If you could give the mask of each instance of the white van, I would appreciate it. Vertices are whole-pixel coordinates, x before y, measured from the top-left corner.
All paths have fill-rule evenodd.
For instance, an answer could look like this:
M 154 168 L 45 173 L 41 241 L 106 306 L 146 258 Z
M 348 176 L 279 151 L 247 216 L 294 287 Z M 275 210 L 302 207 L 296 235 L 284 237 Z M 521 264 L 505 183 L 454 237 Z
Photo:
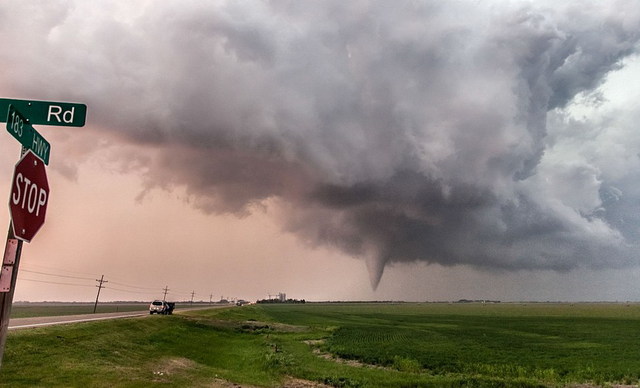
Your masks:
M 152 314 L 156 313 L 157 314 L 164 314 L 166 309 L 166 303 L 163 301 L 159 300 L 155 300 L 150 304 L 149 309 L 149 313 Z

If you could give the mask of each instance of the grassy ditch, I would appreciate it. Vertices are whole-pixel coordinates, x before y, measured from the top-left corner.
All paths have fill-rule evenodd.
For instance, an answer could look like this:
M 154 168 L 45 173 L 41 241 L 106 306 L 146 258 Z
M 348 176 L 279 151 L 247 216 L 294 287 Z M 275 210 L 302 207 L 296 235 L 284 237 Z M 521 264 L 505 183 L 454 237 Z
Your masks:
M 174 316 L 159 316 L 78 324 L 10 332 L 0 375 L 0 387 L 78 387 L 219 386 L 225 381 L 247 386 L 277 387 L 294 378 L 341 387 L 460 386 L 513 387 L 562 386 L 576 384 L 599 386 L 616 383 L 637 384 L 640 377 L 640 337 L 635 335 L 640 324 L 640 306 L 616 304 L 542 305 L 348 304 L 246 306 L 239 308 L 186 311 Z

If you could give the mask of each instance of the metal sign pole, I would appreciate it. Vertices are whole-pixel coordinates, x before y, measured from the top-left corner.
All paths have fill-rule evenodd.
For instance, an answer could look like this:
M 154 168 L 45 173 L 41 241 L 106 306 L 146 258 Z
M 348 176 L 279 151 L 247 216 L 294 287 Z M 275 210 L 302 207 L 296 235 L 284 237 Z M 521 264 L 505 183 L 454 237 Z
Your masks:
M 2 362 L 7 335 L 12 305 L 22 248 L 23 241 L 16 239 L 14 233 L 12 225 L 10 223 L 3 259 L 2 273 L 0 276 L 0 286 L 7 287 L 4 283 L 9 283 L 8 286 L 8 291 L 0 290 L 0 366 Z
M 0 98 L 0 112 L 7 112 L 6 118 L 0 113 L 0 122 L 7 122 L 6 130 L 23 145 L 21 155 L 15 169 L 24 168 L 22 163 L 30 157 L 34 159 L 29 174 L 37 174 L 29 180 L 23 176 L 24 181 L 31 183 L 31 187 L 35 187 L 37 198 L 29 196 L 30 201 L 28 204 L 27 215 L 24 214 L 24 204 L 26 200 L 26 183 L 21 209 L 17 216 L 11 206 L 20 202 L 13 197 L 13 190 L 10 196 L 10 209 L 12 213 L 12 219 L 10 223 L 0 273 L 0 367 L 3 358 L 20 259 L 24 240 L 29 242 L 44 221 L 49 189 L 45 171 L 43 167 L 48 163 L 51 146 L 30 124 L 38 124 L 81 127 L 85 125 L 87 107 L 84 104 L 46 101 L 18 100 Z M 19 237 L 15 235 L 14 224 L 18 230 Z M 18 172 L 14 172 L 15 178 L 17 183 Z M 18 185 L 18 192 L 16 198 L 21 196 Z M 16 107 L 28 115 L 23 115 Z M 40 164 L 37 160 L 41 160 L 44 164 Z M 33 171 L 33 166 L 39 167 Z M 32 217 L 37 205 L 34 218 Z M 39 180 L 40 184 L 33 183 Z M 21 220 L 21 224 L 16 221 Z
M 8 330 L 13 299 L 22 249 L 23 241 L 16 238 L 13 227 L 13 224 L 10 220 L 3 258 L 2 269 L 0 273 L 0 367 L 2 363 Z M 26 153 L 27 149 L 21 146 L 20 159 Z

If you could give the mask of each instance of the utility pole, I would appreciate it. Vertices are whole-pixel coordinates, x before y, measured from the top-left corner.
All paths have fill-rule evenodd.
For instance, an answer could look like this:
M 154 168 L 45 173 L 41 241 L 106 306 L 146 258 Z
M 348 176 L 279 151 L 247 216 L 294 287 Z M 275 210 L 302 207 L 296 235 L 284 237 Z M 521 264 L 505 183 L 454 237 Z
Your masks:
M 212 300 L 213 294 L 210 294 L 210 300 L 209 304 L 211 305 L 212 304 Z
M 100 293 L 101 289 L 104 288 L 103 283 L 107 283 L 109 281 L 104 280 L 104 275 L 102 275 L 100 280 L 96 279 L 97 282 L 99 282 L 99 285 L 97 285 L 98 289 L 96 300 L 94 306 L 93 313 L 96 313 L 97 306 Z
M 192 291 L 191 295 L 191 299 L 190 303 L 192 306 L 193 302 L 193 299 L 195 292 L 196 291 Z
M 163 302 L 167 301 L 166 300 L 166 296 L 168 291 L 169 291 L 168 286 L 165 286 L 164 290 L 163 288 L 164 293 L 163 298 Z

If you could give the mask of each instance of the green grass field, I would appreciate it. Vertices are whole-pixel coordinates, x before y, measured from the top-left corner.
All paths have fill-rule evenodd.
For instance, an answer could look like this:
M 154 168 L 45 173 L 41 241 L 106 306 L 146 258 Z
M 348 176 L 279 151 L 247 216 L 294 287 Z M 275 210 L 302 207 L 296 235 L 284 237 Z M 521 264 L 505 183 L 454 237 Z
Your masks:
M 247 386 L 281 387 L 292 377 L 339 387 L 394 387 L 443 386 L 490 387 L 603 386 L 615 384 L 638 384 L 640 375 L 640 304 L 535 304 L 341 304 L 259 305 L 225 309 L 189 311 L 175 315 L 97 322 L 10 332 L 0 375 L 0 386 L 13 387 L 80 387 L 212 386 L 219 379 Z
M 65 315 L 88 314 L 93 313 L 94 303 L 66 303 L 44 302 L 42 303 L 27 303 L 13 304 L 11 312 L 11 318 L 20 318 L 44 316 L 60 316 Z M 149 303 L 126 303 L 99 303 L 96 309 L 96 313 L 124 312 L 125 311 L 143 311 L 149 309 Z
M 11 318 L 20 318 L 44 316 L 55 316 L 85 314 L 89 314 L 93 313 L 94 303 L 76 302 L 72 303 L 56 302 L 40 302 L 28 303 L 23 302 L 12 305 Z M 97 305 L 96 313 L 126 312 L 131 311 L 148 311 L 149 307 L 149 302 L 102 302 Z M 198 307 L 207 307 L 211 304 L 200 302 L 191 303 L 187 302 L 179 302 L 175 304 L 178 310 L 183 308 Z

